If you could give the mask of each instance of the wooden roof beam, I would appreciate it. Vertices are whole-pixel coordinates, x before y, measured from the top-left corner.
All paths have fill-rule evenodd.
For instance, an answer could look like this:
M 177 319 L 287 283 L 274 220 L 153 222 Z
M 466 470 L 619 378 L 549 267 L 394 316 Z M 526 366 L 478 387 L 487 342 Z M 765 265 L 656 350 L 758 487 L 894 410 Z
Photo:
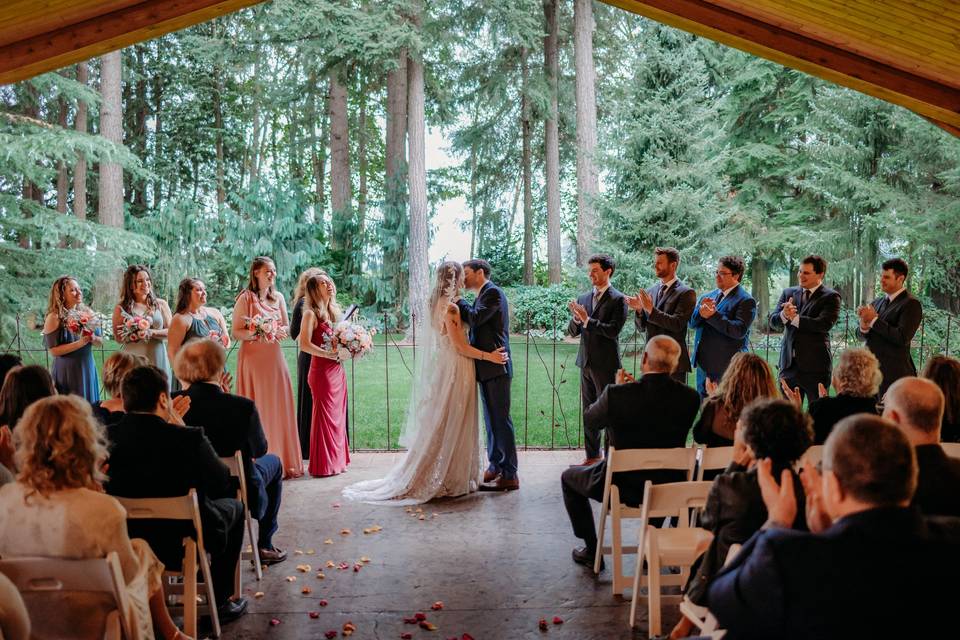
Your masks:
M 118 49 L 205 21 L 258 3 L 263 0 L 143 0 L 130 6 L 120 7 L 105 13 L 92 2 L 86 19 L 71 23 L 0 46 L 0 84 L 16 82 L 43 73 L 61 68 Z
M 949 131 L 956 131 L 960 126 L 960 89 L 884 64 L 878 61 L 784 29 L 701 0 L 602 0 L 607 3 L 644 16 L 656 21 L 693 33 L 907 108 L 925 117 Z

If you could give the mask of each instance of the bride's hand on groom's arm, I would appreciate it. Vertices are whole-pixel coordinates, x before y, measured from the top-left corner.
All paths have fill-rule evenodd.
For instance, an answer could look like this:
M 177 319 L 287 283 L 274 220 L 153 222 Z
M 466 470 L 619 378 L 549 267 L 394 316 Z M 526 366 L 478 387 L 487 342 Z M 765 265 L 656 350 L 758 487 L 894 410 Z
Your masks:
M 503 365 L 507 363 L 509 359 L 509 355 L 504 346 L 494 351 L 490 352 L 486 352 L 482 359 Z

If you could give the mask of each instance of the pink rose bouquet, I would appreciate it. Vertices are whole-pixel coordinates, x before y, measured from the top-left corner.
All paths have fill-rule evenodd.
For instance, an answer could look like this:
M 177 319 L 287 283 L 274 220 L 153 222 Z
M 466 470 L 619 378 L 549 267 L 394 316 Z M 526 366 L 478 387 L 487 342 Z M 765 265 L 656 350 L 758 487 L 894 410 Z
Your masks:
M 327 335 L 324 340 L 325 349 L 331 351 L 337 351 L 341 361 L 352 359 L 360 359 L 371 351 L 373 347 L 373 337 L 376 333 L 375 329 L 368 329 L 360 324 L 347 321 L 340 321 L 333 326 L 332 333 Z
M 267 316 L 258 314 L 250 318 L 247 318 L 247 329 L 252 331 L 256 339 L 268 342 L 276 342 L 279 326 L 277 319 L 271 316 Z
M 95 313 L 88 308 L 73 308 L 66 313 L 65 324 L 68 330 L 75 334 L 83 336 L 93 336 L 101 324 Z
M 206 337 L 211 340 L 217 342 L 223 346 L 227 348 L 229 341 L 229 337 L 224 333 L 216 331 L 211 331 Z
M 127 343 L 143 341 L 149 339 L 152 322 L 145 316 L 138 314 L 131 314 L 121 310 L 122 316 L 122 324 L 119 332 L 121 341 Z

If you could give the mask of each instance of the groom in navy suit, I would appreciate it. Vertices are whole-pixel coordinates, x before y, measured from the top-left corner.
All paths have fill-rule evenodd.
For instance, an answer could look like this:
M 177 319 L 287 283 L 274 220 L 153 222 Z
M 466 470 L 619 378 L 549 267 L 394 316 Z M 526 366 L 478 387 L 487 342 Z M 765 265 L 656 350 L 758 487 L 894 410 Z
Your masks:
M 706 397 L 706 378 L 718 384 L 734 354 L 749 350 L 749 332 L 756 315 L 756 300 L 740 285 L 746 266 L 740 256 L 725 256 L 720 259 L 715 273 L 717 289 L 703 295 L 698 302 L 688 325 L 695 330 L 692 364 L 696 369 L 697 390 L 702 397 Z
M 512 363 L 509 358 L 505 364 L 499 364 L 489 361 L 475 360 L 476 373 L 480 388 L 486 431 L 487 450 L 489 461 L 480 490 L 489 491 L 507 491 L 519 489 L 514 428 L 510 416 L 510 390 L 513 372 Z M 461 299 L 457 301 L 463 319 L 470 325 L 470 345 L 485 351 L 493 351 L 502 347 L 510 354 L 509 335 L 509 311 L 507 299 L 503 291 L 490 280 L 491 268 L 487 260 L 473 259 L 463 263 L 465 288 L 478 292 L 473 306 Z

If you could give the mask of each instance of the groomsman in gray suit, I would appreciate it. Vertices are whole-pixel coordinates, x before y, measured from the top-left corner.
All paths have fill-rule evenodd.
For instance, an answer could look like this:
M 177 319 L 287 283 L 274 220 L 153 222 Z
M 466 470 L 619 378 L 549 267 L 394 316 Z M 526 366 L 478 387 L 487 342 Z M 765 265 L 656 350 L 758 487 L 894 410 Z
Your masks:
M 684 284 L 676 275 L 680 260 L 679 251 L 672 247 L 657 247 L 654 252 L 655 256 L 654 269 L 659 283 L 626 298 L 627 305 L 635 312 L 635 325 L 638 331 L 646 332 L 646 341 L 658 335 L 666 335 L 672 338 L 680 345 L 681 355 L 677 368 L 670 376 L 686 385 L 688 373 L 692 370 L 686 340 L 688 323 L 695 307 L 696 297 L 694 290 Z

